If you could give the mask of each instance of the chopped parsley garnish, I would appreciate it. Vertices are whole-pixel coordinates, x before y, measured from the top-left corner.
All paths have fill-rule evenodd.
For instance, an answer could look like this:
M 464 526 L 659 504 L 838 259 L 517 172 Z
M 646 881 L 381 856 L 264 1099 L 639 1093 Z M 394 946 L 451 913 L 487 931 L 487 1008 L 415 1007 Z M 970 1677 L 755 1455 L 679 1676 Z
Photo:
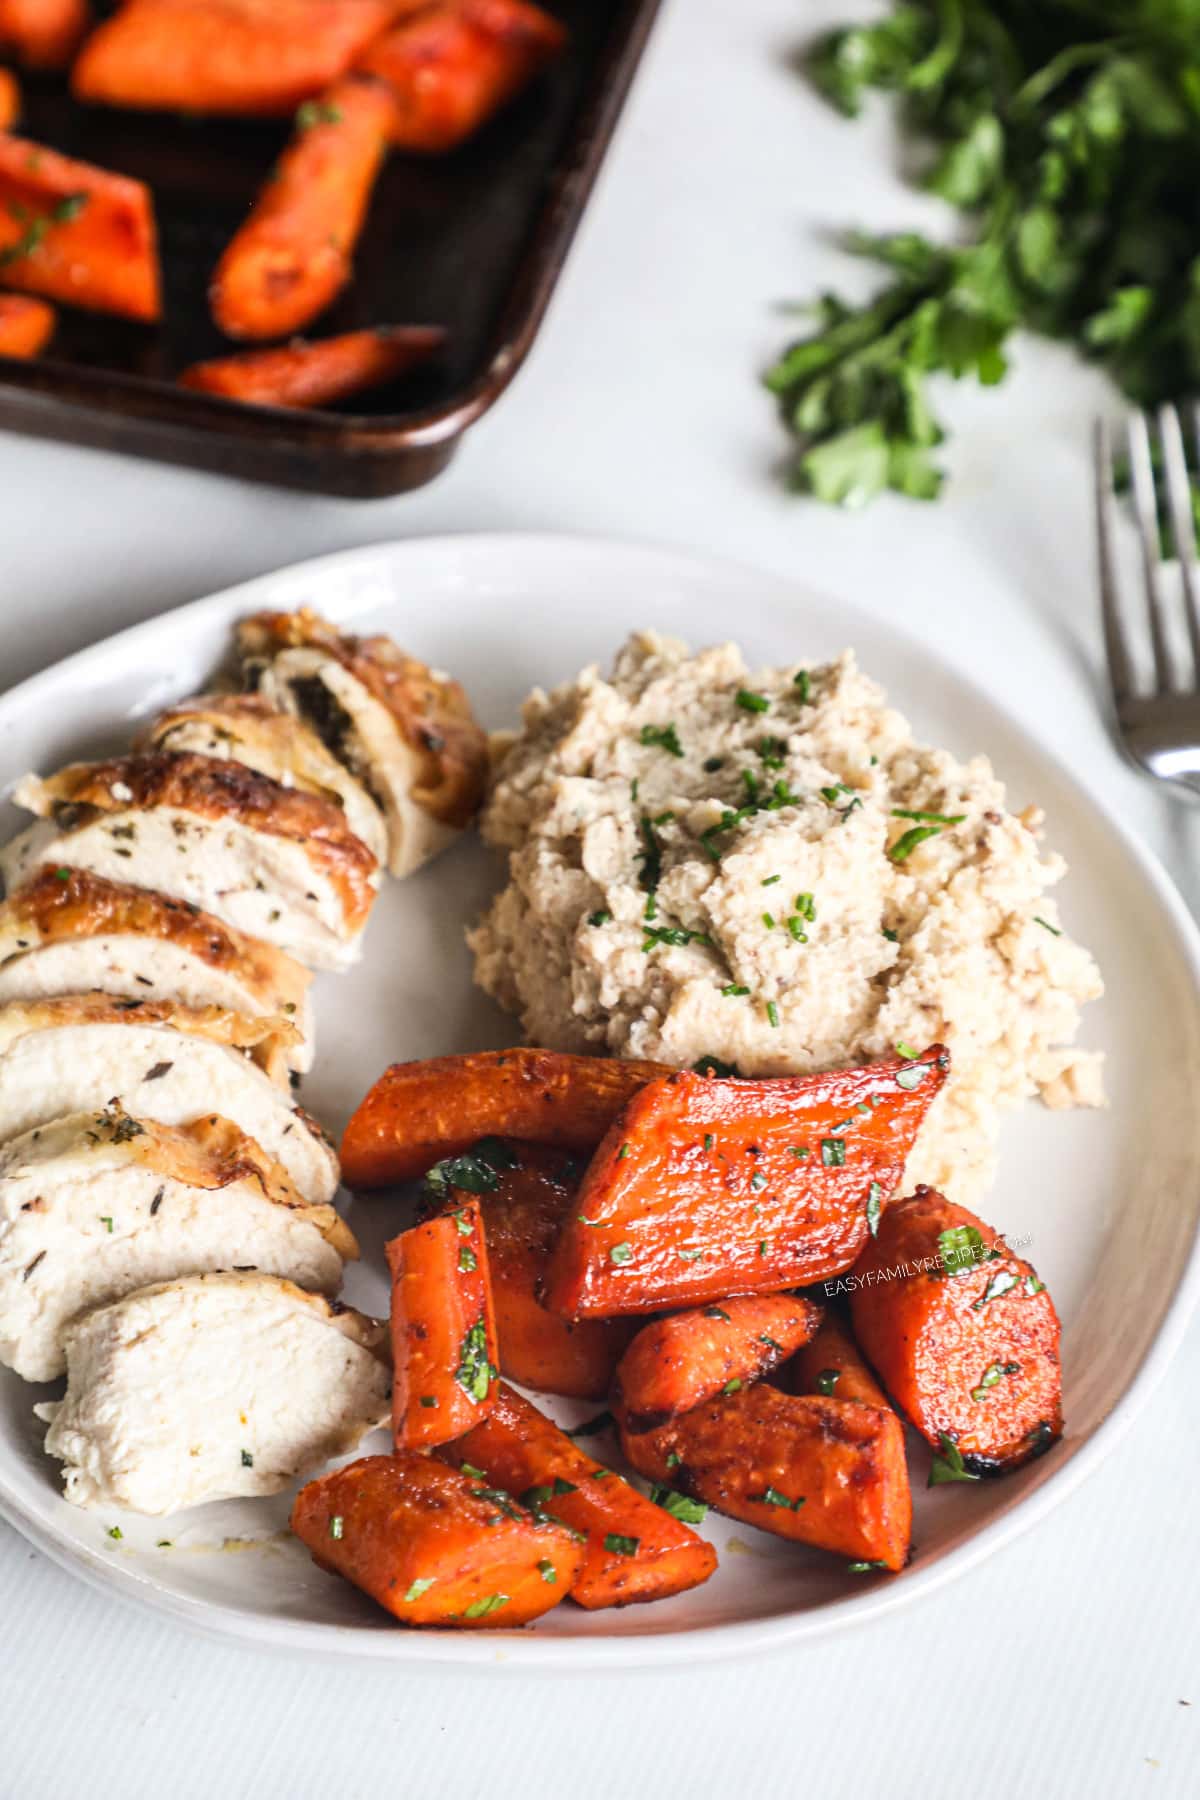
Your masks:
M 676 727 L 672 722 L 663 727 L 658 727 L 648 724 L 641 727 L 640 742 L 643 746 L 661 748 L 676 758 L 683 758 L 685 753 L 679 739 Z
M 890 816 L 935 825 L 941 827 L 953 826 L 964 822 L 966 815 L 948 815 L 935 812 L 900 808 L 892 808 Z
M 801 704 L 809 703 L 811 695 L 811 679 L 809 670 L 800 670 L 793 678 L 793 684 L 797 691 L 797 696 Z
M 938 1250 L 948 1275 L 957 1276 L 965 1272 L 985 1257 L 985 1246 L 981 1234 L 974 1226 L 959 1226 L 943 1230 L 938 1237 Z
M 711 1133 L 706 1133 L 703 1142 L 705 1151 L 710 1152 L 714 1149 L 715 1143 L 715 1136 Z
M 885 939 L 893 944 L 898 943 L 899 939 L 898 933 L 894 930 L 890 928 L 882 928 L 882 934 Z
M 859 1574 L 879 1570 L 886 1570 L 888 1566 L 883 1560 L 862 1560 L 850 1562 L 847 1566 L 847 1572 Z
M 1061 929 L 1054 926 L 1045 919 L 1038 915 L 1034 915 L 1034 922 L 1041 926 L 1052 935 L 1057 937 L 1063 935 Z
M 481 1316 L 470 1328 L 462 1341 L 459 1365 L 455 1372 L 455 1379 L 471 1399 L 481 1403 L 487 1398 L 490 1385 L 496 1373 L 488 1358 L 488 1344 L 485 1318 Z
M 866 1216 L 869 1232 L 872 1237 L 877 1237 L 882 1213 L 883 1188 L 878 1181 L 872 1181 L 869 1187 L 866 1211 Z
M 711 773 L 716 772 L 724 767 L 725 759 L 719 756 L 713 756 L 706 759 L 702 765 L 705 772 Z
M 549 1584 L 557 1583 L 557 1571 L 553 1562 L 547 1558 L 539 1559 L 537 1567 L 543 1581 Z
M 967 1470 L 961 1453 L 950 1434 L 942 1432 L 938 1434 L 942 1450 L 933 1454 L 927 1486 L 931 1487 L 949 1482 L 978 1480 L 980 1476 Z
M 573 1438 L 596 1435 L 614 1424 L 612 1412 L 605 1410 L 571 1428 L 564 1428 L 566 1436 Z
M 713 1305 L 702 1308 L 702 1317 L 724 1322 L 730 1322 L 730 1315 L 718 1306 Z
M 889 849 L 887 854 L 892 863 L 900 863 L 906 860 L 923 842 L 940 834 L 942 827 L 934 825 L 912 826 Z
M 0 253 L 0 269 L 33 254 L 40 246 L 52 225 L 71 222 L 87 205 L 90 197 L 87 193 L 75 193 L 64 197 L 46 213 L 33 218 L 15 241 Z M 15 214 L 17 210 L 15 206 L 11 209 Z
M 555 1477 L 552 1483 L 533 1486 L 523 1492 L 519 1497 L 521 1504 L 532 1511 L 543 1506 L 548 1500 L 579 1491 L 577 1486 L 561 1477 Z
M 631 1557 L 636 1555 L 640 1542 L 640 1538 L 614 1533 L 607 1533 L 603 1541 L 605 1550 L 611 1553 Z
M 679 1466 L 682 1459 L 679 1453 L 673 1450 L 669 1452 L 665 1460 L 665 1467 L 672 1469 Z
M 298 109 L 295 116 L 295 126 L 298 131 L 305 132 L 319 124 L 335 124 L 341 122 L 344 114 L 336 104 L 315 100 L 304 101 Z
M 460 1248 L 458 1260 L 458 1268 L 460 1272 L 467 1273 L 475 1272 L 478 1266 L 478 1260 L 473 1250 L 465 1245 Z
M 705 1259 L 705 1252 L 701 1249 L 690 1249 L 688 1250 L 680 1250 L 678 1253 L 681 1259 L 690 1263 L 694 1263 Z
M 769 1024 L 774 1028 L 779 1028 L 780 1022 L 780 1017 L 778 1007 L 774 1000 L 767 1002 L 766 1009 L 766 1014 Z
M 587 921 L 590 926 L 599 927 L 611 921 L 613 915 L 606 909 L 598 909 L 590 914 Z
M 757 1253 L 759 1257 L 766 1257 L 768 1249 L 768 1240 L 760 1240 L 758 1244 Z
M 611 1247 L 608 1254 L 610 1263 L 621 1265 L 628 1263 L 634 1254 L 631 1246 L 627 1241 Z
M 981 1297 L 972 1303 L 972 1310 L 980 1310 L 991 1301 L 1016 1287 L 1018 1278 L 1011 1271 L 1002 1270 L 995 1273 L 989 1281 Z
M 746 985 L 734 983 L 730 983 L 721 988 L 722 997 L 744 997 L 750 995 L 751 989 Z
M 756 1191 L 761 1191 L 767 1184 L 767 1178 L 765 1173 L 760 1170 L 755 1170 L 750 1178 L 750 1187 Z
M 792 1500 L 772 1485 L 768 1485 L 762 1494 L 747 1496 L 751 1501 L 770 1506 L 795 1511 L 806 1503 L 806 1497 L 802 1496 Z
M 639 831 L 642 847 L 636 858 L 640 865 L 639 877 L 644 890 L 652 892 L 656 889 L 661 878 L 663 847 L 656 833 L 653 821 L 644 812 L 639 818 Z
M 436 1578 L 417 1578 L 410 1585 L 403 1598 L 406 1603 L 411 1603 L 418 1599 L 433 1586 Z
M 835 1387 L 840 1378 L 841 1370 L 832 1368 L 820 1371 L 815 1378 L 815 1383 L 818 1393 L 827 1397 L 833 1396 Z
M 730 1379 L 724 1386 L 721 1391 L 724 1396 L 729 1396 L 741 1390 L 743 1384 L 740 1378 L 734 1378 Z
M 1044 1284 L 1036 1274 L 1032 1273 L 1024 1278 L 1023 1286 L 1027 1295 L 1032 1296 L 1044 1291 Z
M 437 1397 L 430 1395 L 422 1395 L 419 1399 L 419 1403 L 422 1408 L 429 1409 L 436 1409 L 439 1403 Z
M 114 1525 L 106 1531 L 109 1538 L 119 1542 L 123 1537 L 123 1532 L 119 1526 Z
M 453 1188 L 475 1194 L 495 1191 L 499 1186 L 498 1174 L 492 1164 L 476 1150 L 456 1157 L 445 1159 L 434 1165 L 425 1176 L 425 1187 L 439 1198 L 445 1198 Z
M 739 1072 L 736 1066 L 712 1055 L 704 1055 L 693 1064 L 693 1071 L 702 1075 L 724 1078 L 736 1078 Z
M 845 1146 L 845 1139 L 838 1137 L 829 1137 L 821 1140 L 820 1147 L 822 1163 L 827 1168 L 843 1167 L 846 1161 Z
M 971 1390 L 971 1398 L 977 1402 L 983 1400 L 987 1391 L 998 1384 L 1004 1376 L 1020 1373 L 1020 1364 L 1015 1362 L 1002 1363 L 994 1362 L 985 1369 L 977 1386 Z
M 799 1159 L 807 1158 L 810 1154 L 810 1147 L 803 1145 L 792 1145 L 788 1147 L 791 1154 Z
M 766 713 L 770 707 L 770 701 L 766 696 L 743 689 L 739 689 L 736 696 L 736 704 L 740 709 L 751 713 L 760 714 Z
M 465 1608 L 462 1616 L 466 1619 L 474 1619 L 486 1617 L 499 1610 L 509 1603 L 510 1596 L 502 1593 L 494 1593 L 474 1602 Z
M 329 1535 L 332 1539 L 341 1540 L 344 1535 L 344 1519 L 342 1515 L 333 1515 L 329 1523 Z
M 694 1525 L 701 1523 L 707 1515 L 707 1504 L 693 1499 L 665 1486 L 654 1485 L 650 1493 L 650 1500 L 684 1524 Z
M 254 1461 L 253 1454 L 243 1447 L 240 1452 L 241 1466 L 248 1468 L 253 1467 Z

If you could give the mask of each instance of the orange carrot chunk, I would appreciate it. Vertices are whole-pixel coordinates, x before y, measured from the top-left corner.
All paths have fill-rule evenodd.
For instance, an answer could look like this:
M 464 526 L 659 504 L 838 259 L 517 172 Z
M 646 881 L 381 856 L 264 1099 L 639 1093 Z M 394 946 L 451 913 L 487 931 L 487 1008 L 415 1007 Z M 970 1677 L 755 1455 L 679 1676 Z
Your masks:
M 329 306 L 351 277 L 354 251 L 386 149 L 391 100 L 387 87 L 370 77 L 350 77 L 336 84 L 297 114 L 297 130 L 245 222 L 224 252 L 214 276 L 210 296 L 214 321 L 232 339 L 268 339 L 301 331 Z
M 779 1385 L 794 1394 L 816 1394 L 891 1410 L 889 1401 L 864 1359 L 852 1335 L 837 1317 L 827 1314 L 816 1332 L 781 1371 Z
M 806 1299 L 780 1294 L 727 1299 L 658 1320 L 641 1328 L 622 1358 L 617 1372 L 616 1389 L 625 1429 L 636 1433 L 652 1429 L 720 1394 L 738 1391 L 781 1363 L 811 1337 L 821 1318 L 821 1308 Z
M 581 1171 L 567 1151 L 496 1139 L 490 1165 L 496 1188 L 478 1195 L 488 1247 L 490 1279 L 495 1311 L 501 1373 L 513 1381 L 551 1393 L 584 1399 L 606 1398 L 618 1360 L 636 1327 L 624 1319 L 570 1323 L 546 1309 L 538 1296 L 549 1253 L 577 1188 Z M 461 1206 L 469 1195 L 452 1187 L 451 1206 Z
M 662 1065 L 571 1055 L 534 1048 L 518 1048 L 392 1065 L 365 1096 L 348 1124 L 340 1150 L 345 1181 L 358 1190 L 413 1180 L 444 1158 L 459 1155 L 480 1139 L 491 1136 L 514 1138 L 575 1151 L 593 1151 L 634 1094 L 667 1071 Z
M 394 1360 L 393 1427 L 397 1449 L 432 1448 L 464 1433 L 486 1416 L 495 1395 L 497 1348 L 484 1235 L 478 1204 L 472 1203 L 413 1228 L 387 1243 L 386 1254 L 392 1280 L 391 1319 Z
M 45 347 L 52 335 L 56 324 L 55 311 L 45 302 L 29 296 L 0 294 L 0 355 L 25 359 L 36 357 Z
M 130 0 L 100 24 L 86 43 L 72 71 L 72 90 L 79 100 L 118 107 L 246 116 L 287 116 L 344 74 L 356 54 L 392 21 L 423 6 L 427 0 Z
M 142 183 L 66 157 L 21 137 L 0 132 L 0 283 L 84 308 L 152 322 L 161 315 L 155 226 L 151 196 Z
M 184 371 L 179 380 L 184 387 L 256 405 L 304 408 L 319 407 L 394 380 L 402 373 L 432 356 L 445 341 L 445 331 L 435 327 L 384 327 L 350 333 L 312 343 L 295 342 L 283 348 L 253 351 L 196 364 Z
M 764 1382 L 708 1402 L 653 1432 L 621 1434 L 624 1454 L 637 1472 L 775 1535 L 898 1571 L 908 1558 L 911 1533 L 911 1503 L 902 1427 L 894 1413 L 854 1402 L 784 1394 Z
M 934 1480 L 1010 1471 L 1047 1449 L 1062 1434 L 1060 1325 L 1051 1297 L 1031 1265 L 1009 1251 L 1002 1237 L 972 1213 L 923 1186 L 890 1209 L 852 1274 L 851 1306 L 855 1335 L 895 1402 L 936 1451 Z
M 478 1428 L 438 1453 L 460 1467 L 480 1469 L 496 1486 L 518 1494 L 524 1503 L 586 1535 L 584 1560 L 571 1588 L 572 1598 L 586 1608 L 595 1609 L 663 1599 L 703 1583 L 716 1568 L 716 1551 L 676 1517 L 644 1496 L 615 1473 L 587 1456 L 570 1438 L 506 1383 L 502 1384 L 491 1414 Z
M 0 131 L 10 131 L 20 117 L 22 101 L 19 83 L 11 71 L 5 68 L 0 68 Z
M 583 1548 L 569 1531 L 520 1507 L 510 1498 L 423 1455 L 369 1456 L 306 1484 L 296 1497 L 290 1525 L 320 1567 L 347 1578 L 404 1624 L 492 1628 L 520 1626 L 540 1616 L 566 1596 L 582 1565 Z
M 88 0 L 0 0 L 0 43 L 26 67 L 43 70 L 59 70 L 66 67 L 87 30 L 91 15 Z
M 521 91 L 560 53 L 567 39 L 564 26 L 541 9 L 518 0 L 457 0 L 456 4 L 432 6 L 373 43 L 356 65 L 386 80 L 396 99 L 390 141 L 402 150 L 436 153 L 456 148 Z
M 594 1155 L 550 1265 L 546 1303 L 569 1318 L 643 1312 L 807 1284 L 843 1271 L 853 1263 L 897 1184 L 918 1129 L 946 1077 L 950 1058 L 936 1046 L 916 1060 L 892 1059 L 865 1067 L 802 1077 L 761 1080 L 712 1079 L 681 1071 L 647 1086 L 630 1102 Z

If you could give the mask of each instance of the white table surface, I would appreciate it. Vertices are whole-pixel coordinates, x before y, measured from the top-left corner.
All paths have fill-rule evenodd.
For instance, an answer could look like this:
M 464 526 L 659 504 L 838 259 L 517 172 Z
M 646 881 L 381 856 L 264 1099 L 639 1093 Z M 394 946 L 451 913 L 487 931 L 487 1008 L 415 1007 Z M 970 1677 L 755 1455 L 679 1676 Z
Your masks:
M 859 10 L 815 0 L 669 0 L 540 343 L 514 388 L 436 485 L 413 496 L 366 504 L 301 496 L 0 435 L 0 679 L 5 685 L 118 627 L 260 571 L 336 548 L 418 533 L 553 528 L 658 540 L 779 569 L 891 618 L 979 676 L 1161 854 L 1187 893 L 1196 866 L 1194 827 L 1118 762 L 1102 726 L 1085 455 L 1087 421 L 1103 390 L 1065 354 L 1022 342 L 1014 375 L 998 394 L 950 393 L 955 483 L 936 508 L 889 501 L 849 518 L 787 496 L 772 474 L 783 444 L 755 375 L 790 328 L 780 303 L 869 278 L 831 247 L 833 227 L 940 221 L 941 209 L 898 184 L 884 117 L 850 127 L 821 107 L 789 70 L 788 55 L 810 30 Z M 423 1800 L 691 1795 L 1086 1796 L 1200 1793 L 1200 1569 L 1194 1516 L 1200 1472 L 1200 1325 L 1112 1460 L 1052 1518 L 969 1577 L 881 1622 L 790 1653 L 688 1672 L 542 1679 L 271 1658 L 191 1636 L 85 1589 L 0 1525 L 0 1800 L 53 1797 L 394 1795 Z

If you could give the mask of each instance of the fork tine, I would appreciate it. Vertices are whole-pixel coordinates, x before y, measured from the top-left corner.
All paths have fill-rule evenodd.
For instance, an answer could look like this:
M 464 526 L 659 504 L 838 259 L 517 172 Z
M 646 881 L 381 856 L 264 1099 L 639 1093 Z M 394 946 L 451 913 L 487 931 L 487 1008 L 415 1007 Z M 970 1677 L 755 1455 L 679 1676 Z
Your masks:
M 1139 537 L 1157 692 L 1164 695 L 1172 690 L 1171 669 L 1163 626 L 1165 599 L 1162 589 L 1160 535 L 1154 474 L 1148 425 L 1144 414 L 1136 413 L 1128 420 L 1128 443 L 1135 510 Z
M 1115 506 L 1111 434 L 1106 420 L 1097 419 L 1094 438 L 1095 492 L 1100 588 L 1104 641 L 1113 696 L 1118 707 L 1133 694 L 1134 687 L 1133 671 L 1120 610 L 1115 544 Z
M 1175 407 L 1165 405 L 1159 410 L 1158 423 L 1164 458 L 1167 499 L 1173 545 L 1180 563 L 1185 601 L 1184 612 L 1193 662 L 1191 686 L 1195 688 L 1200 672 L 1200 596 L 1196 578 L 1197 546 L 1192 501 L 1192 491 L 1179 415 Z

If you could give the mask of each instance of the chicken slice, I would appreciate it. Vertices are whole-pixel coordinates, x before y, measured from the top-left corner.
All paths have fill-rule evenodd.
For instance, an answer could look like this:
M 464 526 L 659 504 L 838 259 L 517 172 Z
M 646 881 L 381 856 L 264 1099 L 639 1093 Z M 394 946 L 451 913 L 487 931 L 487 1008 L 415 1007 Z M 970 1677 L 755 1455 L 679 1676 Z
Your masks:
M 109 880 L 124 880 L 203 908 L 239 930 L 269 941 L 312 968 L 341 968 L 356 960 L 380 875 L 377 861 L 349 828 L 334 802 L 281 785 L 236 762 L 188 753 L 156 752 L 98 763 L 71 765 L 46 780 L 30 774 L 18 783 L 13 799 L 41 819 L 0 851 L 0 869 L 11 893 L 38 864 L 87 869 Z
M 237 761 L 268 776 L 285 787 L 293 787 L 331 799 L 342 808 L 348 826 L 381 865 L 387 861 L 387 830 L 383 815 L 360 781 L 329 751 L 314 731 L 299 718 L 280 711 L 258 694 L 218 694 L 185 700 L 165 711 L 135 739 L 134 750 L 186 751 Z
M 0 1003 L 97 991 L 129 999 L 174 1002 L 194 1010 L 211 1007 L 258 1018 L 282 1016 L 288 1028 L 276 1048 L 290 1068 L 303 1072 L 313 1065 L 313 1040 L 308 971 L 276 947 L 236 931 L 196 907 L 137 887 L 102 879 L 85 870 L 43 866 L 0 906 Z
M 333 1294 L 340 1284 L 343 1262 L 359 1253 L 353 1235 L 332 1206 L 304 1203 L 278 1164 L 227 1120 L 212 1115 L 183 1128 L 155 1124 L 112 1108 L 58 1119 L 0 1147 L 0 1361 L 27 1380 L 49 1381 L 64 1371 L 63 1329 L 78 1313 L 151 1282 L 217 1269 L 251 1269 L 285 1277 L 304 1287 Z
M 390 847 L 389 866 L 395 876 L 406 876 L 434 856 L 471 822 L 482 800 L 488 768 L 487 740 L 460 685 L 402 652 L 388 637 L 344 635 L 308 609 L 290 613 L 262 613 L 244 619 L 237 628 L 237 645 L 247 682 L 272 705 L 308 720 L 330 750 L 363 782 L 385 813 Z
M 35 1409 L 51 1422 L 44 1449 L 62 1462 L 66 1498 L 83 1507 L 106 1505 L 159 1517 L 213 1499 L 274 1494 L 354 1446 L 388 1416 L 390 1384 L 385 1326 L 265 1274 L 198 1274 L 145 1287 L 83 1315 L 65 1330 L 68 1381 L 65 1399 Z
M 336 1155 L 313 1120 L 271 1078 L 246 1055 L 244 1046 L 253 1046 L 255 1023 L 211 1010 L 207 1013 L 92 994 L 0 1006 L 0 1143 L 63 1116 L 115 1106 L 141 1120 L 172 1126 L 187 1124 L 214 1112 L 231 1121 L 281 1166 L 303 1200 L 321 1205 L 332 1200 L 340 1178 Z

